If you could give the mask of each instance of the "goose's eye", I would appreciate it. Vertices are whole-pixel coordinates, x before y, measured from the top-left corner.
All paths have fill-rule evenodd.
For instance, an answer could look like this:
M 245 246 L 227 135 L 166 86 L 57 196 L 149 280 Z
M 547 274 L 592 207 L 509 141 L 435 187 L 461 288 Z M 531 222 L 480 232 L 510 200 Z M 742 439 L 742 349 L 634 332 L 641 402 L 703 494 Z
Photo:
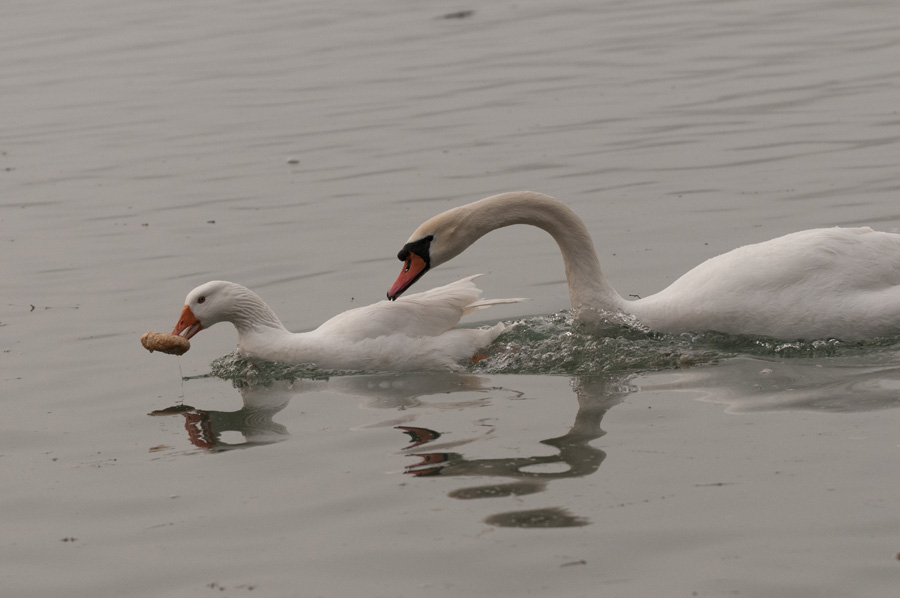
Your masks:
M 197 303 L 200 304 L 204 303 L 206 301 L 206 297 L 204 296 L 202 296 L 197 299 Z

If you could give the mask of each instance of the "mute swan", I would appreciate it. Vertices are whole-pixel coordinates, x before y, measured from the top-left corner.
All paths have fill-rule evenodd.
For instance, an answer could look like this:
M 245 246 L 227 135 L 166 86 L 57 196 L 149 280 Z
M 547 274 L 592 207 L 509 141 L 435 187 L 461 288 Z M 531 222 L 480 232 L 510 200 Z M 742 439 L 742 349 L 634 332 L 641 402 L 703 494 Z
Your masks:
M 829 228 L 802 231 L 757 244 L 745 246 L 707 260 L 658 293 L 635 301 L 622 298 L 604 277 L 590 236 L 580 218 L 569 207 L 549 196 L 531 192 L 514 192 L 496 195 L 446 211 L 429 219 L 414 232 L 397 256 L 404 264 L 400 275 L 387 294 L 394 300 L 430 269 L 452 259 L 489 231 L 514 224 L 529 224 L 547 231 L 557 242 L 563 258 L 572 306 L 581 323 L 598 323 L 611 313 L 628 313 L 653 330 L 672 333 L 707 330 L 795 339 L 839 338 L 851 341 L 900 334 L 900 235 L 863 228 Z
M 311 363 L 325 369 L 368 370 L 406 370 L 455 369 L 461 361 L 472 358 L 477 350 L 489 344 L 508 327 L 501 323 L 482 329 L 452 329 L 462 316 L 495 304 L 517 302 L 523 299 L 480 300 L 481 292 L 472 281 L 478 276 L 472 276 L 447 285 L 407 297 L 395 302 L 384 301 L 340 313 L 311 332 L 291 333 L 286 329 L 270 307 L 257 295 L 241 285 L 225 281 L 212 281 L 195 288 L 188 294 L 179 321 L 171 333 L 190 338 L 201 330 L 223 321 L 232 322 L 238 331 L 237 351 L 241 356 L 285 363 Z

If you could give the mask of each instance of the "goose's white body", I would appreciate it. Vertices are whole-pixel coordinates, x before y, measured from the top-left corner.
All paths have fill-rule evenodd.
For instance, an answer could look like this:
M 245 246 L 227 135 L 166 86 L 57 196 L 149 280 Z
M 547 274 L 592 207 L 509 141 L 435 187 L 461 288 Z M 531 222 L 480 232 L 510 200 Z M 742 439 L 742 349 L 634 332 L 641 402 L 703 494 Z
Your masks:
M 514 224 L 527 224 L 543 228 L 557 241 L 564 261 L 572 306 L 581 322 L 592 323 L 614 313 L 629 313 L 653 330 L 675 333 L 707 330 L 795 339 L 837 338 L 855 340 L 900 334 L 900 235 L 863 228 L 828 228 L 802 231 L 757 244 L 745 246 L 705 261 L 656 294 L 631 301 L 619 296 L 603 275 L 592 241 L 582 221 L 567 206 L 549 196 L 528 192 L 515 192 L 498 195 L 455 208 L 431 218 L 415 231 L 400 254 L 406 268 L 388 294 L 395 298 L 430 268 L 453 258 L 490 230 Z
M 462 316 L 495 304 L 515 302 L 522 299 L 480 300 L 481 292 L 475 285 L 473 276 L 394 302 L 384 301 L 338 314 L 313 331 L 300 333 L 289 332 L 268 305 L 257 295 L 245 287 L 227 281 L 213 281 L 197 287 L 188 294 L 181 317 L 173 332 L 190 338 L 200 330 L 222 321 L 232 322 L 238 331 L 237 353 L 246 357 L 290 364 L 309 363 L 325 369 L 394 371 L 407 370 L 457 369 L 462 361 L 470 360 L 479 349 L 488 345 L 507 328 L 503 323 L 484 329 L 453 329 Z

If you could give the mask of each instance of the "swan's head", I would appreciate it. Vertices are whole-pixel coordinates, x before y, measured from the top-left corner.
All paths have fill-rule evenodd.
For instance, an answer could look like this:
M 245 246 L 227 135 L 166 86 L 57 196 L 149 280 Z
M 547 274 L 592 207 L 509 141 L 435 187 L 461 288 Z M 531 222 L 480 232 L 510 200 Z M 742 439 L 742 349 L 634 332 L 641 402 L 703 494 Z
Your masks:
M 201 330 L 207 328 L 221 321 L 231 321 L 234 316 L 235 307 L 241 295 L 250 292 L 245 287 L 226 281 L 211 281 L 195 288 L 187 295 L 184 307 L 179 320 L 172 333 L 189 339 Z
M 515 224 L 530 224 L 547 230 L 555 238 L 575 227 L 584 228 L 580 219 L 558 200 L 542 194 L 526 191 L 516 191 L 492 196 L 448 210 L 429 219 L 416 230 L 398 254 L 398 258 L 403 262 L 402 272 L 388 292 L 388 298 L 394 300 L 410 287 L 430 269 L 450 260 L 461 253 L 479 238 L 492 230 Z M 591 244 L 588 236 L 587 244 Z
M 403 264 L 400 274 L 387 293 L 388 299 L 394 300 L 416 282 L 430 269 L 447 262 L 461 253 L 482 233 L 474 233 L 470 230 L 472 222 L 469 216 L 475 204 L 466 204 L 452 209 L 435 216 L 423 223 L 412 235 L 398 254 L 398 258 Z

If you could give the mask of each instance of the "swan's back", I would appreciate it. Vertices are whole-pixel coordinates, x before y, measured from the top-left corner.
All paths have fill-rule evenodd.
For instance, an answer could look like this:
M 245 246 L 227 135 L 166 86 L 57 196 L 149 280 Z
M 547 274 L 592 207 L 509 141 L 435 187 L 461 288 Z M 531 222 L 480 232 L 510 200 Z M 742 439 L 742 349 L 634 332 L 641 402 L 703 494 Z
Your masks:
M 837 337 L 849 340 L 900 333 L 900 235 L 874 231 L 868 228 L 830 228 L 801 231 L 758 244 L 745 246 L 708 260 L 687 273 L 661 292 L 631 304 L 633 313 L 644 323 L 657 330 L 672 332 L 708 330 L 789 338 Z

